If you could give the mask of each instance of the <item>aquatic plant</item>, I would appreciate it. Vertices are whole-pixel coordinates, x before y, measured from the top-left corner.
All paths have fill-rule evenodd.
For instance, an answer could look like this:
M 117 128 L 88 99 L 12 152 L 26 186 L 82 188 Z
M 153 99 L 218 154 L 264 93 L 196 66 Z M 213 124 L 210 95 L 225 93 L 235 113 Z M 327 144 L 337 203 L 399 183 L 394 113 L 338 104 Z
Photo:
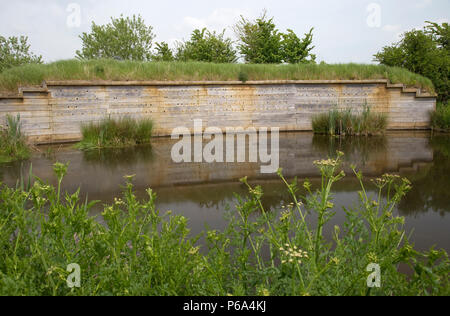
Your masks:
M 338 135 L 372 135 L 384 133 L 387 127 L 387 115 L 382 113 L 372 113 L 369 106 L 364 106 L 362 112 L 358 113 L 354 113 L 351 109 L 333 109 L 326 113 L 323 113 L 313 116 L 312 121 L 313 132 L 317 134 Z
M 89 122 L 91 123 L 81 125 L 82 141 L 76 145 L 78 149 L 85 150 L 100 148 L 118 148 L 145 144 L 149 144 L 151 140 L 153 125 L 153 123 L 151 119 L 144 118 L 139 120 L 128 117 L 126 117 L 115 119 L 108 117 L 99 122 Z
M 20 114 L 15 117 L 10 115 L 6 115 L 6 127 L 2 128 L 0 125 L 0 163 L 5 162 L 9 162 L 19 160 L 23 160 L 29 158 L 31 151 L 27 143 L 26 138 L 22 131 L 20 119 Z

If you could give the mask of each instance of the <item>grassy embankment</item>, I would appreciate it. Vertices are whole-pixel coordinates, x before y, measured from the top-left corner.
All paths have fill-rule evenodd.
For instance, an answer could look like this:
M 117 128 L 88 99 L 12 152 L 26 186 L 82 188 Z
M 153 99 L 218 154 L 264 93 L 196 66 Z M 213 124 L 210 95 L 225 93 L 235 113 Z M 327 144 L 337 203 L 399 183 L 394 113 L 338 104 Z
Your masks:
M 354 113 L 350 110 L 344 110 L 334 109 L 326 113 L 322 113 L 314 116 L 312 120 L 313 130 L 316 134 L 339 135 L 345 136 L 346 135 L 376 135 L 384 133 L 387 127 L 387 115 L 380 113 L 374 113 L 369 110 L 371 109 L 365 106 L 361 113 Z
M 0 126 L 0 163 L 4 163 L 19 160 L 23 160 L 29 158 L 31 152 L 21 128 L 20 120 L 20 116 L 14 117 L 7 115 L 6 118 L 6 126 L 4 127 Z
M 129 117 L 122 117 L 124 118 L 116 119 L 106 118 L 99 122 L 84 124 L 81 127 L 82 137 L 82 141 L 75 146 L 82 150 L 106 148 L 117 148 L 134 146 L 138 145 L 149 144 L 151 140 L 153 126 L 153 122 L 149 119 L 141 119 L 137 120 Z
M 333 184 L 345 176 L 340 168 L 341 152 L 338 158 L 315 162 L 322 175 L 322 185 L 316 189 L 307 181 L 298 187 L 297 181 L 290 183 L 278 172 L 292 198 L 292 202 L 276 211 L 265 209 L 261 200 L 262 188 L 250 186 L 245 178 L 241 180 L 248 189 L 248 195 L 240 197 L 235 209 L 229 213 L 229 225 L 224 231 L 206 230 L 203 234 L 205 241 L 199 244 L 199 237 L 190 236 L 186 217 L 159 213 L 155 206 L 155 193 L 149 189 L 147 198 L 141 201 L 136 198 L 129 176 L 122 196 L 111 205 L 105 205 L 102 215 L 104 224 L 88 214 L 93 203 L 79 201 L 79 192 L 63 195 L 59 189 L 68 165 L 55 164 L 54 169 L 59 182 L 56 188 L 39 181 L 14 189 L 3 186 L 0 190 L 0 295 L 231 295 L 415 295 L 449 295 L 449 260 L 446 252 L 432 249 L 426 252 L 416 252 L 409 243 L 403 227 L 404 219 L 394 215 L 394 210 L 410 187 L 409 181 L 393 175 L 385 175 L 373 181 L 377 194 L 371 195 L 365 189 L 361 174 L 353 168 L 361 184 L 360 203 L 345 209 L 346 220 L 343 226 L 335 226 L 332 240 L 324 238 L 323 229 L 337 210 L 332 201 Z M 67 280 L 74 282 L 73 270 L 66 267 L 75 263 L 80 267 L 80 287 L 68 288 Z M 380 287 L 368 287 L 369 275 L 376 270 L 377 264 L 380 269 Z M 411 267 L 410 276 L 399 272 L 399 266 L 405 264 Z
M 107 60 L 93 60 L 89 61 L 65 60 L 47 64 L 38 65 L 34 64 L 26 65 L 9 69 L 0 74 L 0 91 L 7 92 L 17 92 L 18 86 L 39 85 L 45 80 L 154 80 L 158 81 L 171 80 L 199 81 L 206 80 L 232 81 L 239 80 L 339 80 L 388 79 L 393 83 L 402 83 L 408 86 L 422 88 L 430 92 L 434 92 L 433 85 L 429 79 L 400 68 L 377 65 L 347 64 L 325 64 L 269 65 L 231 64 L 219 64 L 192 62 L 142 62 Z

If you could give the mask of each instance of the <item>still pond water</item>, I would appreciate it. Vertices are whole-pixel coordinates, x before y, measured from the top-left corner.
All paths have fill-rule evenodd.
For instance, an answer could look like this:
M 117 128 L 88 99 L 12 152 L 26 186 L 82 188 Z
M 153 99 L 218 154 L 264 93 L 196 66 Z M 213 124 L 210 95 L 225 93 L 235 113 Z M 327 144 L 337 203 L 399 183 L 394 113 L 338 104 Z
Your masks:
M 30 161 L 0 166 L 0 181 L 13 187 L 21 176 L 26 178 L 31 164 L 34 175 L 53 184 L 57 184 L 51 168 L 54 162 L 70 162 L 69 170 L 63 182 L 64 191 L 73 192 L 81 187 L 81 196 L 107 204 L 113 202 L 114 198 L 120 196 L 125 175 L 136 175 L 133 182 L 138 195 L 144 198 L 146 189 L 150 187 L 157 193 L 157 207 L 162 211 L 169 210 L 187 217 L 193 234 L 200 233 L 207 226 L 211 229 L 223 229 L 226 224 L 224 217 L 226 210 L 233 208 L 237 201 L 234 193 L 245 195 L 246 189 L 238 180 L 247 175 L 251 184 L 260 184 L 264 191 L 263 201 L 266 207 L 277 211 L 291 202 L 284 186 L 277 175 L 260 174 L 260 163 L 174 163 L 171 158 L 171 148 L 176 141 L 166 138 L 155 138 L 151 146 L 127 149 L 84 152 L 74 149 L 73 145 L 41 146 Z M 413 183 L 413 188 L 401 202 L 396 212 L 406 218 L 406 228 L 408 232 L 413 231 L 412 240 L 418 249 L 424 250 L 434 245 L 450 252 L 450 135 L 432 135 L 427 132 L 391 132 L 384 137 L 362 138 L 332 138 L 325 136 L 316 136 L 310 133 L 280 133 L 280 165 L 286 178 L 297 177 L 300 184 L 307 178 L 317 187 L 320 180 L 318 171 L 313 165 L 313 161 L 333 156 L 337 149 L 345 153 L 344 166 L 347 176 L 335 185 L 333 191 L 336 216 L 326 225 L 331 228 L 344 222 L 343 206 L 350 207 L 357 204 L 359 185 L 355 177 L 351 176 L 350 164 L 356 164 L 368 180 L 366 188 L 375 191 L 369 180 L 385 173 L 392 173 L 407 177 Z M 103 207 L 101 203 L 92 212 L 99 213 Z M 314 225 L 314 216 L 309 217 Z

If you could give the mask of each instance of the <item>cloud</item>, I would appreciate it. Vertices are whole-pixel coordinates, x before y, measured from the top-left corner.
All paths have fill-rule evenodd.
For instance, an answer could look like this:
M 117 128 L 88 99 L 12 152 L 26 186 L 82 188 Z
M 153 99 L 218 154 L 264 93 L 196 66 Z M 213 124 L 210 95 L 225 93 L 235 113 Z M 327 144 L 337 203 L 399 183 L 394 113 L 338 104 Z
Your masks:
M 422 9 L 423 8 L 430 6 L 432 4 L 433 0 L 420 0 L 413 6 L 416 8 Z
M 184 17 L 182 25 L 178 25 L 176 29 L 185 29 L 187 28 L 191 30 L 195 29 L 199 29 L 206 28 L 220 32 L 225 29 L 229 32 L 231 27 L 238 21 L 241 15 L 247 16 L 249 15 L 239 9 L 225 8 L 220 8 L 214 10 L 211 14 L 206 17 L 201 18 L 189 16 Z
M 388 32 L 395 32 L 397 33 L 401 31 L 402 27 L 403 26 L 396 24 L 398 25 L 387 25 L 383 26 L 382 30 Z

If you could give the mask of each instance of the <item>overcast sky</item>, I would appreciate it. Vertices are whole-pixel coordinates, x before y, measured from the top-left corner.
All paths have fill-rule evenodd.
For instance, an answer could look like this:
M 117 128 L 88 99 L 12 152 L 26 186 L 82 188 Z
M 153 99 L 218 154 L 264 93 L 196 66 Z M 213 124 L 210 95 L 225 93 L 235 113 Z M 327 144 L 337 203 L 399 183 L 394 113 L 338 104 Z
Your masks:
M 320 61 L 331 63 L 349 62 L 368 63 L 372 62 L 372 56 L 384 46 L 396 41 L 402 32 L 423 26 L 425 21 L 448 22 L 450 18 L 450 0 L 312 0 L 229 0 L 225 1 L 205 0 L 77 0 L 0 0 L 0 35 L 5 36 L 28 35 L 33 52 L 41 54 L 46 62 L 74 58 L 76 50 L 81 48 L 80 33 L 89 31 L 92 20 L 99 24 L 108 23 L 111 16 L 141 14 L 147 24 L 152 25 L 157 36 L 156 41 L 166 41 L 172 44 L 178 39 L 187 39 L 193 29 L 204 27 L 220 31 L 225 28 L 229 28 L 243 15 L 250 18 L 258 17 L 264 8 L 273 16 L 280 31 L 285 31 L 288 27 L 303 36 L 311 27 L 315 28 L 314 35 L 315 53 Z M 227 34 L 234 37 L 230 29 Z

